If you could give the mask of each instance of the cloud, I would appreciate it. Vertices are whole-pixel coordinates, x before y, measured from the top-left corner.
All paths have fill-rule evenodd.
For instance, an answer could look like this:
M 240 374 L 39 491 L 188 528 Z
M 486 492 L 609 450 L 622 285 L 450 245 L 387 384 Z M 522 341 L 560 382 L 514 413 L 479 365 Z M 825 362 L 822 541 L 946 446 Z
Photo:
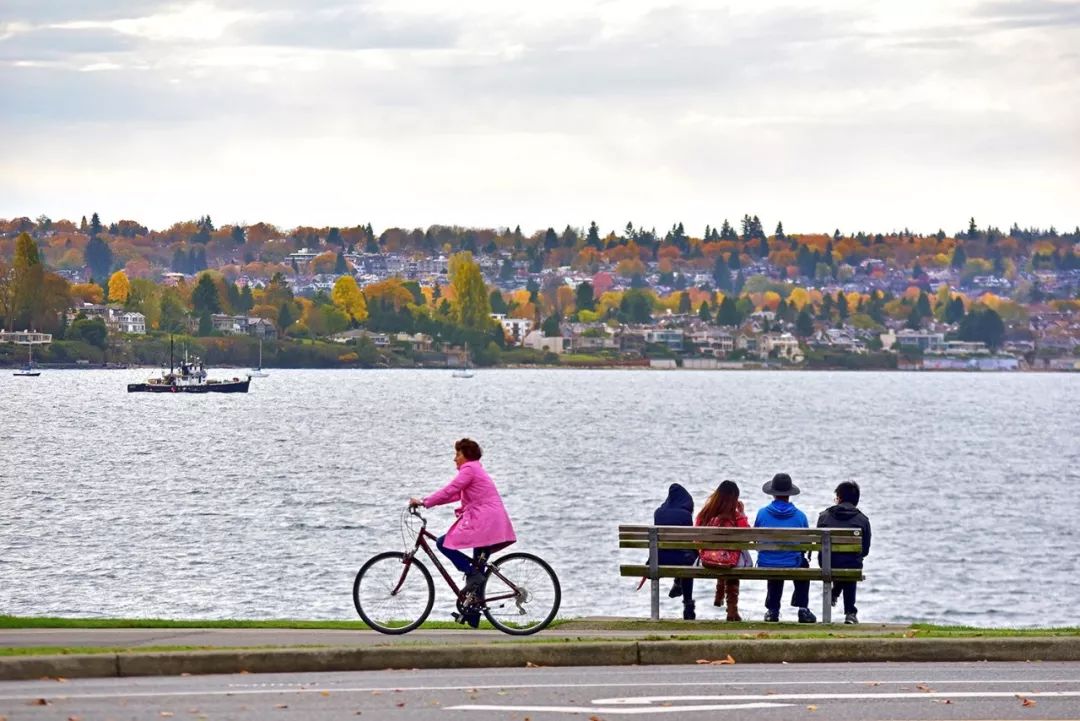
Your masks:
M 1044 28 L 1048 27 L 1069 28 L 1080 26 L 1080 4 L 1073 2 L 1061 2 L 1053 0 L 996 0 L 982 3 L 975 8 L 972 14 L 975 18 L 987 21 L 993 26 L 1020 29 Z

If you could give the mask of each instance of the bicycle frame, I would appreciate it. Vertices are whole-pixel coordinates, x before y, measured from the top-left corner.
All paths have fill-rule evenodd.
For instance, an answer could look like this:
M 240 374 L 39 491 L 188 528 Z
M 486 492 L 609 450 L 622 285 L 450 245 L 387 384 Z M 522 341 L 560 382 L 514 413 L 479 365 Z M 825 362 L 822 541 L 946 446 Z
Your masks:
M 428 539 L 433 542 L 437 542 L 437 536 L 426 529 L 427 519 L 414 509 L 409 512 L 421 519 L 421 525 L 413 550 L 407 553 L 402 573 L 397 585 L 392 591 L 392 595 L 396 595 L 403 584 L 411 566 L 411 562 L 419 550 L 423 550 L 431 561 L 459 601 L 463 600 L 462 588 L 459 588 L 430 545 Z M 490 562 L 490 558 L 486 565 L 488 573 L 488 577 L 495 576 L 502 580 L 512 592 L 491 596 L 485 596 L 482 600 L 485 608 L 490 602 L 517 598 L 521 592 L 515 584 L 499 572 L 498 568 Z

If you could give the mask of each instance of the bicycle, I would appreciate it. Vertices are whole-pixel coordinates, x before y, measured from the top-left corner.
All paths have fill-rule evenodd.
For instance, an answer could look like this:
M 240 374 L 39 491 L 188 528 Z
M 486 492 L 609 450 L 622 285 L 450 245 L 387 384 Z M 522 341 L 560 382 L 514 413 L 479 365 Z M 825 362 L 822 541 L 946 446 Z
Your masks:
M 555 617 L 561 601 L 561 589 L 558 578 L 548 563 L 536 555 L 520 552 L 510 553 L 484 563 L 484 578 L 474 594 L 459 588 L 430 545 L 438 538 L 426 528 L 427 520 L 415 507 L 402 512 L 401 524 L 403 545 L 409 547 L 408 533 L 416 533 L 411 552 L 390 551 L 377 554 L 364 563 L 357 574 L 353 586 L 353 602 L 362 620 L 375 631 L 387 634 L 404 634 L 420 626 L 427 618 L 433 608 L 435 591 L 432 575 L 416 556 L 420 550 L 425 553 L 456 596 L 458 613 L 454 617 L 463 624 L 466 613 L 480 611 L 494 628 L 511 635 L 530 635 L 547 627 Z M 410 526 L 410 515 L 420 520 L 419 530 Z

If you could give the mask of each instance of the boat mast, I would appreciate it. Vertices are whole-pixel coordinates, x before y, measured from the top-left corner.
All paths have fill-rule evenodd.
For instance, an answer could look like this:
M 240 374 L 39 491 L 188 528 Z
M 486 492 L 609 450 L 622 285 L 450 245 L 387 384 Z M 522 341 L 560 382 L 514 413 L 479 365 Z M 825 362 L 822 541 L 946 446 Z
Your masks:
M 170 337 L 170 376 L 174 371 L 173 348 L 173 343 L 174 343 L 172 334 Z

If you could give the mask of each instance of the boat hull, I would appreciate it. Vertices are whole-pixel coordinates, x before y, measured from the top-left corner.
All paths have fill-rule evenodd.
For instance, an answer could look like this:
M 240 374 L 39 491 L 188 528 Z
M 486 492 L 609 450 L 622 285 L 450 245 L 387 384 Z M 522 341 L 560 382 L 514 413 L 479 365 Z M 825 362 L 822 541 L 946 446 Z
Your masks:
M 136 383 L 128 384 L 127 392 L 180 393 L 247 393 L 249 389 L 250 379 L 233 381 L 213 382 L 194 385 L 177 385 L 161 383 L 154 384 L 148 383 Z

